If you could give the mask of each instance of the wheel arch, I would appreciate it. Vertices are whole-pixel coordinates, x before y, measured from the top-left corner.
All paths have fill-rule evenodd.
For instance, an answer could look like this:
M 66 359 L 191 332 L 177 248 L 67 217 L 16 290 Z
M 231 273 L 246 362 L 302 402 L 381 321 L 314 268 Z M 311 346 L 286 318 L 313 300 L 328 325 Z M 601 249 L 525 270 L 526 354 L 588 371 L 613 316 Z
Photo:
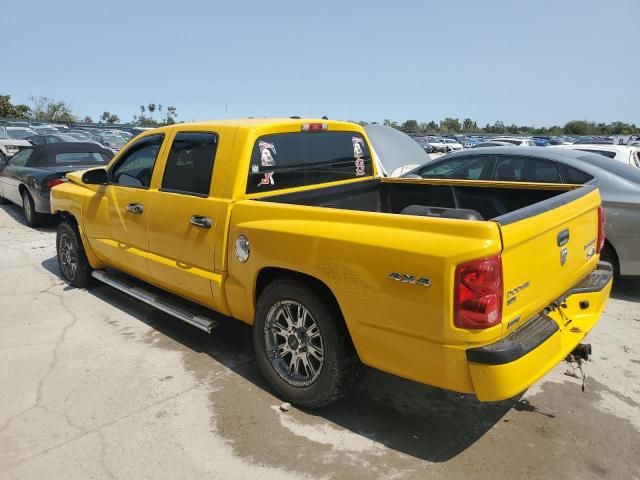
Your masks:
M 350 342 L 354 346 L 352 337 L 338 301 L 336 297 L 328 285 L 321 280 L 317 278 L 307 274 L 279 267 L 264 267 L 258 273 L 255 284 L 253 301 L 255 306 L 258 299 L 266 287 L 277 279 L 284 278 L 288 278 L 293 279 L 307 286 L 316 292 L 326 301 L 330 304 L 337 314 L 337 319 L 345 329 Z
M 94 269 L 104 268 L 106 265 L 96 256 L 80 223 L 76 217 L 71 211 L 61 210 L 55 214 L 60 217 L 60 221 L 69 223 L 77 230 L 90 266 Z

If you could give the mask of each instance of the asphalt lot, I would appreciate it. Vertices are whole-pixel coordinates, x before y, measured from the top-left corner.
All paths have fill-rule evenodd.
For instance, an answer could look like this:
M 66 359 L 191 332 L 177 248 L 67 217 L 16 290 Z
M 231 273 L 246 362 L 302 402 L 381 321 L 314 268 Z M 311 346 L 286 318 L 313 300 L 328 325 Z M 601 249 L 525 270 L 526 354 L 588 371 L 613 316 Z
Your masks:
M 640 479 L 640 281 L 619 283 L 601 321 L 588 338 L 594 349 L 593 361 L 587 365 L 586 391 L 581 391 L 581 380 L 567 376 L 564 363 L 518 399 L 492 404 L 479 404 L 473 397 L 449 393 L 369 370 L 354 395 L 336 405 L 319 411 L 279 410 L 280 401 L 268 388 L 253 360 L 250 329 L 238 322 L 225 322 L 210 336 L 102 285 L 86 290 L 74 289 L 61 282 L 55 257 L 55 226 L 35 230 L 24 226 L 18 207 L 0 206 L 0 479 L 197 478 L 350 478 L 471 478 Z

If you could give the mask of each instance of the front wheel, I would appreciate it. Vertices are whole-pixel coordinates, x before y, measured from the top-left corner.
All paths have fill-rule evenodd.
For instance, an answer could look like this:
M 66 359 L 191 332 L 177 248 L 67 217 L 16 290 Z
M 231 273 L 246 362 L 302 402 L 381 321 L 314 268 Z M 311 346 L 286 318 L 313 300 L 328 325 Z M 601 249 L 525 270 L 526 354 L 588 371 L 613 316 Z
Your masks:
M 282 278 L 267 286 L 257 301 L 254 323 L 254 344 L 260 369 L 274 389 L 288 401 L 299 406 L 313 408 L 325 406 L 341 398 L 356 380 L 359 367 L 359 363 L 340 314 L 330 301 L 306 285 L 289 278 Z
M 62 220 L 59 225 L 56 238 L 57 256 L 59 267 L 64 280 L 71 285 L 76 287 L 83 288 L 89 284 L 91 277 L 91 268 L 87 259 L 77 227 L 67 220 Z

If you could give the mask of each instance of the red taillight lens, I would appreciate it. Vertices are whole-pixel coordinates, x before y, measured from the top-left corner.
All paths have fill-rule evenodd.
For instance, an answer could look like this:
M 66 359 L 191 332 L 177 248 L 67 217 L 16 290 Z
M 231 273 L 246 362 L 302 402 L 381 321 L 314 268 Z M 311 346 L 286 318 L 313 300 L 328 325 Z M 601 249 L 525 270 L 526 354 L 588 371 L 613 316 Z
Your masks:
M 54 187 L 55 186 L 65 182 L 65 179 L 61 178 L 51 178 L 44 181 L 43 184 L 44 187 L 49 189 Z
M 460 328 L 487 328 L 499 324 L 502 318 L 503 285 L 501 255 L 466 263 L 457 266 L 455 274 L 455 291 L 454 324 Z
M 598 231 L 596 251 L 599 254 L 602 250 L 605 240 L 605 213 L 604 209 L 601 205 L 598 210 Z

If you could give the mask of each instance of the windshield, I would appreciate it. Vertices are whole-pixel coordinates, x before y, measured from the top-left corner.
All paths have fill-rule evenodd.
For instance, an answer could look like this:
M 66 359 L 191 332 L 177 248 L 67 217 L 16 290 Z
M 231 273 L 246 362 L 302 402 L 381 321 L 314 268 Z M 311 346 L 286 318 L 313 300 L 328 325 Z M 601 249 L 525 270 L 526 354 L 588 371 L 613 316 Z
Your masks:
M 390 174 L 399 168 L 409 165 L 415 166 L 423 164 L 431 160 L 431 159 L 422 147 L 415 142 L 411 137 L 391 127 L 377 124 L 364 126 L 366 132 L 377 155 L 380 162 L 388 174 Z
M 0 130 L 0 139 L 9 139 L 12 137 L 10 137 L 6 134 L 4 130 Z
M 10 129 L 12 130 L 7 130 L 7 133 L 11 138 L 16 139 L 25 139 L 28 137 L 35 135 L 35 131 L 28 129 Z

